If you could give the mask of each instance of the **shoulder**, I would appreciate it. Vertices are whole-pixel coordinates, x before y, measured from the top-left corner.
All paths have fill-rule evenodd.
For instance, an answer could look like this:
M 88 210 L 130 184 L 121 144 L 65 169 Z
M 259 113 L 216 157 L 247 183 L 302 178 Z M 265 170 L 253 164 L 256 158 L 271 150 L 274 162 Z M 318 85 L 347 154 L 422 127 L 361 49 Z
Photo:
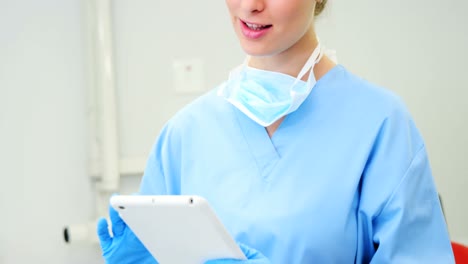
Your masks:
M 381 130 L 390 127 L 385 125 L 390 122 L 399 129 L 405 129 L 403 128 L 412 122 L 412 118 L 407 109 L 402 99 L 396 94 L 390 90 L 372 83 L 352 73 L 341 65 L 338 65 L 321 78 L 311 93 L 311 97 L 307 102 L 304 113 L 312 115 L 319 115 L 320 120 L 327 120 L 340 128 L 340 130 L 345 130 L 361 138 L 365 135 L 368 140 L 373 140 L 376 134 L 383 131 Z
M 186 150 L 191 141 L 204 141 L 209 134 L 204 128 L 208 127 L 212 128 L 218 126 L 217 121 L 221 116 L 225 116 L 229 106 L 216 93 L 218 86 L 197 98 L 182 108 L 170 119 L 166 122 L 156 139 L 151 149 L 150 155 L 148 164 L 158 164 L 165 169 L 170 168 L 170 171 L 178 175 L 179 163 L 181 161 L 180 156 L 183 146 Z M 160 168 L 149 170 L 152 171 L 158 171 Z
M 364 112 L 368 115 L 373 113 L 383 118 L 391 116 L 396 113 L 404 114 L 409 116 L 406 106 L 401 97 L 389 89 L 375 84 L 353 73 L 341 65 L 338 65 L 336 70 L 335 77 L 331 80 L 329 82 L 331 92 L 335 93 L 343 101 L 339 102 L 345 107 L 351 108 L 360 113 Z
M 364 117 L 373 118 L 379 122 L 379 137 L 386 133 L 390 137 L 401 136 L 401 140 L 409 144 L 413 151 L 421 148 L 424 143 L 412 116 L 402 98 L 394 92 L 385 87 L 379 86 L 368 81 L 363 78 L 356 75 L 343 68 L 343 88 L 349 96 L 350 100 L 350 104 L 353 104 L 355 109 Z
M 369 140 L 373 140 L 377 144 L 383 135 L 391 137 L 398 133 L 402 142 L 407 142 L 403 137 L 410 136 L 415 148 L 420 147 L 423 142 L 413 119 L 401 97 L 394 92 L 388 89 L 370 82 L 365 79 L 354 74 L 342 66 L 337 66 L 329 77 L 324 80 L 323 87 L 318 87 L 320 90 L 318 94 L 317 102 L 324 101 L 327 105 L 323 107 L 330 116 L 344 125 L 348 130 L 356 133 L 356 135 L 367 135 Z
M 405 171 L 418 151 L 424 146 L 424 141 L 411 115 L 402 99 L 392 91 L 372 83 L 352 73 L 340 65 L 336 67 L 326 79 L 319 79 L 316 95 L 316 99 L 309 104 L 311 110 L 316 109 L 324 122 L 331 123 L 330 127 L 336 130 L 335 134 L 339 137 L 343 136 L 343 142 L 353 137 L 354 144 L 361 146 L 367 146 L 368 160 L 375 160 L 376 155 L 387 155 L 391 153 L 400 153 L 394 158 L 400 166 L 400 175 Z M 390 161 L 385 158 L 381 160 L 382 164 Z M 341 131 L 346 131 L 345 137 Z

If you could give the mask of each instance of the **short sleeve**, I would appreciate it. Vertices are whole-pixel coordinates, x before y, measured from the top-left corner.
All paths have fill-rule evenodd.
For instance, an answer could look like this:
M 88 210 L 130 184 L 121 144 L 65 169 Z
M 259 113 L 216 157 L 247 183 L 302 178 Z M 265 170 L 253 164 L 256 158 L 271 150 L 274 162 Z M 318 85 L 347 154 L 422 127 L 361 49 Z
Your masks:
M 443 214 L 439 202 L 437 193 L 431 172 L 425 147 L 423 146 L 416 154 L 403 178 L 382 210 L 373 221 L 373 242 L 376 247 L 376 251 L 372 258 L 370 263 L 454 263 L 450 242 Z

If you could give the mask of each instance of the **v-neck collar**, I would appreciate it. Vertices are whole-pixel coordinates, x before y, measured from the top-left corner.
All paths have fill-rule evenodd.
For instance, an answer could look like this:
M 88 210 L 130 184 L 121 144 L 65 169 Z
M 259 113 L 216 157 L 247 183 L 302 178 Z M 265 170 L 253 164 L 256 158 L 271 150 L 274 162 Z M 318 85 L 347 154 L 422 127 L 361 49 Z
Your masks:
M 281 126 L 274 133 L 272 138 L 269 137 L 268 133 L 264 127 L 259 125 L 237 109 L 238 108 L 233 107 L 233 111 L 235 112 L 239 125 L 240 129 L 252 155 L 255 160 L 260 173 L 263 179 L 267 179 L 270 173 L 280 159 L 280 156 L 274 145 L 274 141 L 271 140 L 278 132 Z
M 297 128 L 297 124 L 301 121 L 304 112 L 310 111 L 310 103 L 315 94 L 320 90 L 323 89 L 323 84 L 328 82 L 329 79 L 334 77 L 339 72 L 343 70 L 342 65 L 336 65 L 318 80 L 314 88 L 301 106 L 295 111 L 287 115 L 270 139 L 266 128 L 258 124 L 231 104 L 231 108 L 235 114 L 243 137 L 252 155 L 256 162 L 260 174 L 264 180 L 268 180 L 272 170 L 279 161 L 281 157 L 278 150 L 284 143 L 285 135 L 290 134 L 291 130 Z

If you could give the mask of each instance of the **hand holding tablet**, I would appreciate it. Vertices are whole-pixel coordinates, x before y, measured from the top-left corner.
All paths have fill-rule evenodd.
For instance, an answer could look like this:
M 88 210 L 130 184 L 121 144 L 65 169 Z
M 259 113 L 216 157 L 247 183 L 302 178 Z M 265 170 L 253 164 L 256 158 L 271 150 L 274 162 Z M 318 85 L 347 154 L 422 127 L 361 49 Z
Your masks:
M 120 217 L 117 211 L 110 207 L 109 208 L 109 214 L 112 227 L 112 237 L 109 233 L 109 228 L 107 220 L 104 217 L 100 219 L 97 226 L 97 231 L 102 251 L 102 254 L 107 264 L 139 263 L 140 264 L 157 264 L 157 262 L 151 254 Z
M 173 196 L 169 195 L 159 196 L 125 196 L 120 195 L 111 197 L 111 205 L 146 248 L 161 264 L 169 263 L 174 264 L 204 263 L 209 260 L 220 259 L 232 259 L 245 260 L 246 258 L 243 252 L 235 242 L 211 209 L 208 203 L 204 198 L 197 196 Z

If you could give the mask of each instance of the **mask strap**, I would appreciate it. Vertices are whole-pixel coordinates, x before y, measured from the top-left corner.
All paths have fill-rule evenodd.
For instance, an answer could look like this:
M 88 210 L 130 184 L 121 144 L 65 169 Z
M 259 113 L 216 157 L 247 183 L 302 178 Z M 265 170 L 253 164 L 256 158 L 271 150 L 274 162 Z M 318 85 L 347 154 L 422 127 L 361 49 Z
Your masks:
M 313 52 L 304 65 L 297 77 L 294 83 L 295 85 L 299 80 L 303 79 L 302 78 L 312 67 L 314 65 L 320 61 L 324 54 L 323 50 L 320 44 L 320 42 L 318 42 L 317 46 Z M 247 67 L 250 59 L 250 56 L 246 56 L 241 66 L 243 68 Z M 310 78 L 310 73 L 309 76 Z
M 321 47 L 319 57 L 316 59 L 315 64 L 317 64 L 322 58 L 325 54 L 325 48 L 323 47 Z M 315 78 L 313 70 L 310 70 L 308 78 L 309 81 L 310 78 L 314 78 L 315 81 Z
M 313 65 L 317 63 L 319 59 L 318 60 L 319 55 L 321 59 L 320 53 L 321 55 L 321 50 L 320 43 L 319 43 L 316 48 L 308 59 L 306 63 L 304 65 L 297 77 L 298 79 L 302 79 L 302 78 Z
M 245 58 L 243 63 L 241 64 L 243 67 L 247 67 L 248 66 L 248 62 L 250 61 L 251 56 L 249 55 L 248 54 Z
M 317 46 L 303 67 L 297 77 L 293 85 L 294 85 L 299 82 L 306 73 L 310 70 L 309 77 L 309 78 L 312 76 L 313 72 L 311 69 L 314 67 L 311 67 L 320 61 L 320 60 L 323 56 L 322 47 L 321 49 L 320 41 Z

